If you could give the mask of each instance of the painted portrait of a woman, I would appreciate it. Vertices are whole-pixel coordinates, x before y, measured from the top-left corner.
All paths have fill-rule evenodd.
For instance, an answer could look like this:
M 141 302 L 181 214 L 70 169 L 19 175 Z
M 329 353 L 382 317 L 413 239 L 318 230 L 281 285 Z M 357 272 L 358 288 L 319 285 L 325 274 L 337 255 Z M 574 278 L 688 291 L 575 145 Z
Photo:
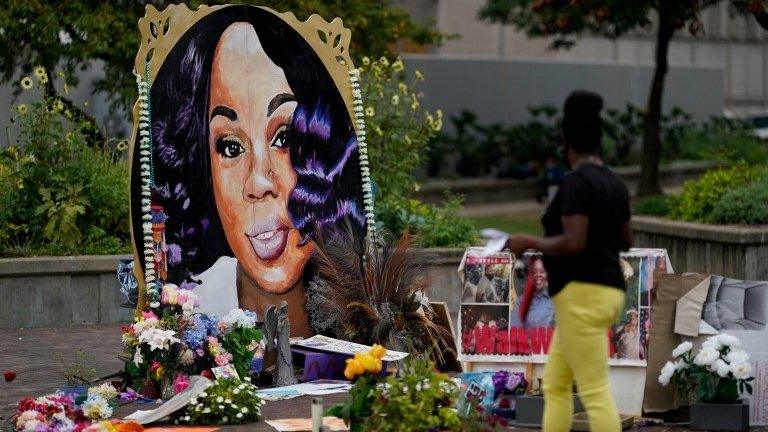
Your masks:
M 261 317 L 266 307 L 287 299 L 293 334 L 309 335 L 304 302 L 308 263 L 315 247 L 311 236 L 319 230 L 349 223 L 362 238 L 365 223 L 357 141 L 353 123 L 340 92 L 320 58 L 300 34 L 275 13 L 258 7 L 228 6 L 204 16 L 183 34 L 168 54 L 151 85 L 154 184 L 153 203 L 161 205 L 167 215 L 165 236 L 168 249 L 168 283 L 196 284 L 195 292 L 202 297 L 200 311 L 221 316 L 235 307 L 253 310 Z M 132 216 L 136 244 L 141 244 L 140 178 L 134 173 L 132 180 Z

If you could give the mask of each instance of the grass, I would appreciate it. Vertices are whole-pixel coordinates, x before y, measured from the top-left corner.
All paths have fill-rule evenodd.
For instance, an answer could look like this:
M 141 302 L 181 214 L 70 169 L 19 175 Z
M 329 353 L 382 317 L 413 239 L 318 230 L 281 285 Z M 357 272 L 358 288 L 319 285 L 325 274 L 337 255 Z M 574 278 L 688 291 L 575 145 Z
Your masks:
M 490 228 L 494 228 L 511 233 L 526 233 L 536 235 L 543 235 L 543 229 L 540 222 L 540 217 L 535 215 L 515 215 L 513 216 L 494 216 L 474 217 L 470 218 L 478 229 Z

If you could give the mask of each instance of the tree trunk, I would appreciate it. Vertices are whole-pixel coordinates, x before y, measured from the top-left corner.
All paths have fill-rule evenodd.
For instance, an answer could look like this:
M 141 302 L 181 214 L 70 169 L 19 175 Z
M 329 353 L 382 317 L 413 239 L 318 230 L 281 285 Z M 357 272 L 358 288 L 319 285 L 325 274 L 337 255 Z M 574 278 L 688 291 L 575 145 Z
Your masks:
M 660 129 L 664 83 L 668 70 L 668 56 L 669 46 L 675 30 L 674 26 L 666 22 L 665 15 L 660 9 L 659 14 L 659 27 L 657 37 L 655 68 L 644 120 L 645 127 L 641 163 L 641 177 L 637 193 L 637 197 L 643 197 L 660 194 L 662 191 L 659 180 L 659 165 L 662 147 Z
M 52 67 L 46 67 L 47 81 L 44 90 L 45 97 L 50 99 L 59 101 L 73 114 L 73 118 L 80 119 L 89 124 L 89 130 L 85 137 L 87 144 L 91 147 L 102 147 L 106 142 L 105 136 L 99 128 L 95 118 L 86 112 L 67 98 L 59 95 L 54 86 L 53 81 Z

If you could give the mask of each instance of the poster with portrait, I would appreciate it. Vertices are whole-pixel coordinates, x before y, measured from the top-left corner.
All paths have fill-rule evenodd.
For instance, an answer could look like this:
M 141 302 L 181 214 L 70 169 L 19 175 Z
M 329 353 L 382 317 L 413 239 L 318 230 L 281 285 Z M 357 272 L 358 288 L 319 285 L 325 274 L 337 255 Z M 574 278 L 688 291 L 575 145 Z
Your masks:
M 143 42 L 136 59 L 136 72 L 148 85 L 149 114 L 143 114 L 137 103 L 131 158 L 131 219 L 133 240 L 139 272 L 146 267 L 148 233 L 143 226 L 152 223 L 155 259 L 163 265 L 146 271 L 166 282 L 193 288 L 201 300 L 199 311 L 220 316 L 237 307 L 255 311 L 260 318 L 267 306 L 288 300 L 293 334 L 308 335 L 304 307 L 303 282 L 312 275 L 308 263 L 313 252 L 313 235 L 323 229 L 350 226 L 361 242 L 366 232 L 365 194 L 350 78 L 352 64 L 348 52 L 350 33 L 338 18 L 329 24 L 317 15 L 303 22 L 290 13 L 279 13 L 267 8 L 241 5 L 203 6 L 194 11 L 181 3 L 159 11 L 150 5 L 139 24 Z M 141 188 L 146 177 L 151 184 L 151 192 Z M 141 124 L 148 124 L 152 132 L 142 135 Z M 151 165 L 151 174 L 141 170 Z M 155 224 L 163 228 L 155 235 Z
M 510 252 L 488 252 L 482 248 L 467 248 L 459 270 L 462 287 L 461 301 L 459 317 L 460 338 L 459 343 L 459 360 L 464 361 L 472 357 L 495 357 L 509 354 L 509 321 L 510 305 L 516 298 L 512 275 L 514 259 Z
M 554 307 L 549 296 L 548 285 L 549 276 L 540 252 L 527 251 L 515 262 L 509 301 L 510 309 L 508 323 L 501 332 L 497 322 L 493 332 L 485 329 L 484 323 L 502 313 L 491 309 L 490 305 L 468 302 L 472 297 L 467 295 L 466 280 L 464 286 L 460 318 L 462 331 L 460 351 L 463 361 L 506 361 L 544 363 L 554 334 L 555 322 Z M 626 283 L 626 299 L 616 323 L 611 326 L 608 332 L 610 365 L 645 366 L 648 343 L 648 331 L 651 321 L 651 292 L 656 274 L 673 272 L 665 249 L 633 249 L 621 255 L 621 264 Z M 523 303 L 527 286 L 530 286 L 531 297 L 523 322 L 520 311 Z M 477 271 L 465 265 L 464 272 L 476 276 Z M 478 336 L 482 343 L 478 344 Z

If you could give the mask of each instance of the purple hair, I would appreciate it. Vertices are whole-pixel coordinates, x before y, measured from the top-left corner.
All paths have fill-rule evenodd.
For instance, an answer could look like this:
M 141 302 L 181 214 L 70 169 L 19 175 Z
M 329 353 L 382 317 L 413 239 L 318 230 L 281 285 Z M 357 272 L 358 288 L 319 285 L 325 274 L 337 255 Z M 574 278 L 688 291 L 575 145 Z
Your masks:
M 352 122 L 342 97 L 320 59 L 304 39 L 278 16 L 264 9 L 248 6 L 229 6 L 212 13 L 199 21 L 182 36 L 168 55 L 153 82 L 151 90 L 155 181 L 154 202 L 163 206 L 169 217 L 166 223 L 166 240 L 173 253 L 169 265 L 169 281 L 178 283 L 209 268 L 219 257 L 233 254 L 227 242 L 214 200 L 208 146 L 208 97 L 213 56 L 222 33 L 235 22 L 247 22 L 253 25 L 268 57 L 283 70 L 298 103 L 289 132 L 291 163 L 297 174 L 297 183 L 288 200 L 288 212 L 306 242 L 317 230 L 331 229 L 349 223 L 359 238 L 363 238 L 365 225 L 357 139 Z M 132 176 L 132 220 L 136 244 L 142 244 L 139 157 L 135 151 Z

